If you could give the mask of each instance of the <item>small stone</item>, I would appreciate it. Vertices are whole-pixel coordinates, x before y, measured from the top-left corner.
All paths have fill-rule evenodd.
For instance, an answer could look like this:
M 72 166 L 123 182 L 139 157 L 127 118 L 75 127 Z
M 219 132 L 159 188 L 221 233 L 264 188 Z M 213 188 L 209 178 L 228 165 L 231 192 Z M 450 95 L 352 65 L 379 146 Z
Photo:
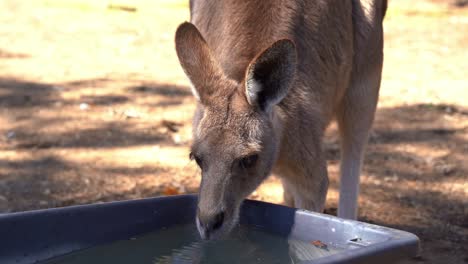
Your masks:
M 81 111 L 82 110 L 86 110 L 89 109 L 89 104 L 85 103 L 80 103 L 79 107 Z
M 175 134 L 173 137 L 173 140 L 175 144 L 180 144 L 181 142 L 181 138 L 179 134 Z
M 388 177 L 390 176 L 384 177 L 384 181 L 387 182 L 394 182 L 398 181 L 399 177 L 396 175 L 392 175 L 394 176 Z
M 65 88 L 61 86 L 52 86 L 52 89 L 56 91 L 60 91 L 58 92 L 65 90 Z
M 6 135 L 7 139 L 11 139 L 15 138 L 16 134 L 14 131 L 8 131 Z
M 140 115 L 136 110 L 132 109 L 127 109 L 129 110 L 125 110 L 124 113 L 125 117 L 128 118 L 136 118 L 140 117 Z
M 453 174 L 456 170 L 456 167 L 452 164 L 440 164 L 435 166 L 435 170 L 440 174 L 442 174 L 446 176 Z

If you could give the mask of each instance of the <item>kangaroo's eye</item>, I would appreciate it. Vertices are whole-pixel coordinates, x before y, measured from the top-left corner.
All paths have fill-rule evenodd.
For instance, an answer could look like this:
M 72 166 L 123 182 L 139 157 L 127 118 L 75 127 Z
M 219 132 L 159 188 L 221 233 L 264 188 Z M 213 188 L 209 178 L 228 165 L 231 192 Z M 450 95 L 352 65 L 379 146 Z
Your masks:
M 202 164 L 202 159 L 198 156 L 192 153 L 190 153 L 189 157 L 191 160 L 195 160 L 198 166 L 201 168 Z
M 257 154 L 253 154 L 255 155 L 252 155 L 245 157 L 240 160 L 240 166 L 245 169 L 252 168 L 256 163 L 258 159 L 258 155 Z

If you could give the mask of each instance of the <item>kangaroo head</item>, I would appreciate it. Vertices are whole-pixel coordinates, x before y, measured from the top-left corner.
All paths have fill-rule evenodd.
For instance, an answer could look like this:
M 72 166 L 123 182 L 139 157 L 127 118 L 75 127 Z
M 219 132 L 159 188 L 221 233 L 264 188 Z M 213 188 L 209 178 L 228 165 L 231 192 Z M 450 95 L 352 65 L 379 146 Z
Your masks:
M 247 67 L 244 80 L 239 81 L 230 79 L 226 76 L 201 34 L 193 24 L 183 23 L 177 30 L 175 39 L 177 55 L 184 70 L 192 84 L 192 91 L 198 102 L 193 124 L 193 144 L 191 148 L 190 158 L 195 160 L 201 170 L 202 175 L 197 212 L 197 226 L 202 238 L 207 239 L 221 236 L 229 232 L 238 223 L 239 209 L 242 202 L 269 175 L 276 159 L 281 138 L 281 128 L 278 121 L 279 116 L 274 107 L 285 97 L 294 78 L 296 66 L 296 52 L 294 43 L 289 40 L 279 40 L 256 56 Z

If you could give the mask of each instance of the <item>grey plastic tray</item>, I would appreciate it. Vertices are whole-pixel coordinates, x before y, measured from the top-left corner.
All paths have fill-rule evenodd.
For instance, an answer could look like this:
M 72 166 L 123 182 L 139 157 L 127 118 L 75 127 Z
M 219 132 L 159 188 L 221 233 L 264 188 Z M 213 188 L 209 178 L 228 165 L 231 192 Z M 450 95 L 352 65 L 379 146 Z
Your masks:
M 130 238 L 173 225 L 188 223 L 194 221 L 197 198 L 194 194 L 127 201 L 88 205 L 6 214 L 0 214 L 0 263 L 34 263 L 75 251 L 110 242 Z M 355 221 L 345 220 L 335 217 L 262 202 L 246 200 L 243 205 L 240 221 L 244 224 L 259 226 L 270 232 L 306 241 L 319 240 L 325 243 L 349 245 L 349 249 L 336 254 L 305 263 L 329 264 L 334 263 L 393 263 L 416 255 L 419 247 L 419 239 L 411 233 Z

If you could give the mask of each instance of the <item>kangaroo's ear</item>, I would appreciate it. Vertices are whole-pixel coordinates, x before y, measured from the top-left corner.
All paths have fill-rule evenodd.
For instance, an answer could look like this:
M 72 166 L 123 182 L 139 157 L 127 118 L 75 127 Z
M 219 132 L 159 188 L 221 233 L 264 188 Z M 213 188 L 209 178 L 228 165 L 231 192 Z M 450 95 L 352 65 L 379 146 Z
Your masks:
M 175 41 L 176 51 L 181 65 L 184 71 L 192 83 L 192 91 L 194 95 L 201 103 L 206 104 L 211 95 L 216 91 L 216 85 L 224 76 L 220 67 L 216 60 L 214 58 L 206 42 L 197 28 L 193 24 L 186 22 L 179 26 L 176 32 Z
M 276 42 L 253 59 L 247 70 L 245 81 L 245 90 L 247 99 L 250 105 L 258 107 L 263 110 L 268 110 L 273 106 L 279 103 L 286 95 L 295 75 L 297 59 L 295 44 L 290 40 L 284 39 Z

